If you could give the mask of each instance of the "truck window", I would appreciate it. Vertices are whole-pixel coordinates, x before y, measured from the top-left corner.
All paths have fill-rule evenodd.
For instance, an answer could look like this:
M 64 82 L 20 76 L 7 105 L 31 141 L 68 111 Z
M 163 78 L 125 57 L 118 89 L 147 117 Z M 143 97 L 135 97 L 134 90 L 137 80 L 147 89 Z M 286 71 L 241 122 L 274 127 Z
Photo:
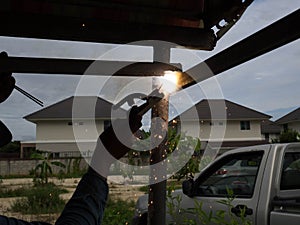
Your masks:
M 283 168 L 282 166 L 280 189 L 283 190 L 287 190 L 300 189 L 300 153 L 294 152 L 288 152 L 284 155 Z
M 230 155 L 224 158 L 212 166 L 206 174 L 201 174 L 196 181 L 196 185 L 197 189 L 196 191 L 198 196 L 211 196 L 226 197 L 228 193 L 228 189 L 232 190 L 235 196 L 245 198 L 251 198 L 253 194 L 256 179 L 261 161 L 263 155 L 263 151 L 258 151 L 245 154 L 246 153 L 241 153 Z

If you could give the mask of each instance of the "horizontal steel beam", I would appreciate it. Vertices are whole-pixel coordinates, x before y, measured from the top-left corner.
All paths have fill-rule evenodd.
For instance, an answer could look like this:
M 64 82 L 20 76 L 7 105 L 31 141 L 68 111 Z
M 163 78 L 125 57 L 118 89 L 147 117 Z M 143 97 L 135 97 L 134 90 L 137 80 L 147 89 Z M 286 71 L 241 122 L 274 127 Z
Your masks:
M 159 76 L 163 75 L 165 70 L 181 70 L 181 64 L 168 64 L 157 62 L 137 62 L 139 63 L 128 61 L 113 61 L 91 60 L 70 59 L 56 58 L 38 58 L 16 57 L 0 57 L 0 72 L 19 73 L 41 74 L 76 75 L 92 75 L 105 76 L 109 75 L 120 76 Z
M 209 58 L 190 69 L 186 71 L 181 81 L 183 88 L 187 87 L 221 73 L 235 67 L 255 58 L 300 38 L 300 30 L 297 26 L 300 20 L 300 9 L 299 9 L 279 20 L 259 31 Z

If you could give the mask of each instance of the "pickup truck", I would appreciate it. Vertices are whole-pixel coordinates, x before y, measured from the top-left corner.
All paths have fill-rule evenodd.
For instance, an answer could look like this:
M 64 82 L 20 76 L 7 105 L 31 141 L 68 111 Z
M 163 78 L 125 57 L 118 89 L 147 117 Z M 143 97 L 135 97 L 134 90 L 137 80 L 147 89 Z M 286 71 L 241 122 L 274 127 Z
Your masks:
M 233 215 L 239 217 L 242 209 L 244 212 L 244 217 L 254 225 L 282 225 L 287 222 L 290 225 L 300 225 L 300 143 L 289 143 L 287 144 L 271 144 L 240 148 L 233 150 L 227 152 L 218 157 L 202 170 L 196 178 L 187 180 L 182 183 L 182 190 L 176 190 L 171 196 L 180 196 L 180 208 L 178 211 L 177 219 L 181 217 L 189 217 L 193 220 L 197 220 L 197 216 L 184 213 L 196 207 L 194 202 L 201 202 L 202 210 L 214 213 L 220 210 L 228 210 L 227 206 L 219 202 L 228 200 L 228 190 L 230 189 L 234 196 L 232 203 L 231 211 Z M 147 215 L 148 195 L 144 195 L 137 200 L 135 216 L 133 220 L 133 224 L 147 224 Z M 167 220 L 167 224 L 180 224 L 180 222 L 174 223 L 170 215 L 166 215 Z M 195 224 L 201 224 L 199 221 Z

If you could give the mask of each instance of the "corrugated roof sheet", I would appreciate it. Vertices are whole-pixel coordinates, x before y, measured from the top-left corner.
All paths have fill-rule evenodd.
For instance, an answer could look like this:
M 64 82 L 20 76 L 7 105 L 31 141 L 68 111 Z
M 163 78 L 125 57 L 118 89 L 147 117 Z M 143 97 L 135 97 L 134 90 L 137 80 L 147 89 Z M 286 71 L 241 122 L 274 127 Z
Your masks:
M 0 35 L 5 36 L 10 36 L 80 41 L 87 41 L 105 43 L 127 43 L 135 41 L 148 40 L 160 40 L 172 42 L 183 46 L 209 50 L 213 49 L 217 40 L 212 28 L 224 20 L 233 25 L 254 0 L 233 0 L 227 1 L 217 0 L 187 0 L 183 1 L 165 0 L 156 1 L 152 0 L 113 0 L 107 1 L 91 0 L 61 1 L 11 0 L 2 0 L 0 10 L 0 22 L 4 21 L 1 27 Z M 232 26 L 226 26 L 224 30 L 230 29 Z

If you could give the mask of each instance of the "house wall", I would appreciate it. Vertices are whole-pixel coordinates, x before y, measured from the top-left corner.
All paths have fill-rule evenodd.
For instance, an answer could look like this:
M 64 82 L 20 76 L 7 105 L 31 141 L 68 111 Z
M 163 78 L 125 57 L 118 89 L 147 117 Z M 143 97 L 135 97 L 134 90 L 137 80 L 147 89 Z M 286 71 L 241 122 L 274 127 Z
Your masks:
M 96 141 L 99 135 L 104 129 L 104 122 L 100 120 L 95 121 L 89 120 L 80 120 L 75 122 L 70 120 L 58 120 L 52 121 L 47 120 L 43 121 L 38 121 L 36 128 L 36 148 L 43 151 L 58 152 L 63 152 L 68 155 L 63 154 L 61 157 L 72 156 L 76 152 L 80 150 L 83 155 L 90 155 L 94 150 L 96 146 Z
M 200 134 L 200 140 L 214 140 L 218 141 L 222 140 L 229 141 L 238 141 L 243 140 L 247 141 L 254 140 L 263 140 L 261 133 L 261 121 L 255 120 L 250 121 L 250 130 L 240 130 L 240 120 L 234 121 L 233 120 L 226 123 L 222 121 L 216 121 L 212 126 L 210 121 L 200 121 L 200 132 L 196 121 L 188 121 L 184 122 L 184 127 L 186 132 L 188 136 L 199 137 Z
M 41 121 L 37 122 L 36 133 L 36 142 L 40 141 L 61 140 L 74 140 L 74 134 L 81 139 L 85 139 L 90 140 L 97 139 L 99 135 L 104 129 L 103 121 L 96 121 L 96 122 L 88 120 L 80 120 L 77 122 L 73 122 L 73 126 L 70 120 L 57 120 L 55 121 Z
M 86 120 L 75 122 L 73 126 L 67 124 L 71 121 L 63 120 L 58 121 L 41 121 L 37 123 L 37 143 L 36 148 L 42 150 L 56 152 L 76 152 L 80 149 L 82 154 L 90 156 L 91 152 L 95 149 L 96 142 L 91 142 L 91 140 L 97 140 L 98 136 L 104 129 L 104 121 L 97 121 L 96 125 L 91 121 Z M 228 120 L 226 124 L 224 121 L 215 121 L 212 125 L 210 121 L 200 121 L 200 127 L 198 126 L 196 121 L 186 121 L 181 124 L 182 132 L 186 132 L 187 135 L 195 137 L 200 137 L 200 141 L 242 141 L 265 140 L 261 135 L 261 121 L 255 120 L 250 121 L 250 130 L 241 130 L 239 120 Z M 78 143 L 75 143 L 73 127 L 79 135 L 81 142 L 76 139 Z

